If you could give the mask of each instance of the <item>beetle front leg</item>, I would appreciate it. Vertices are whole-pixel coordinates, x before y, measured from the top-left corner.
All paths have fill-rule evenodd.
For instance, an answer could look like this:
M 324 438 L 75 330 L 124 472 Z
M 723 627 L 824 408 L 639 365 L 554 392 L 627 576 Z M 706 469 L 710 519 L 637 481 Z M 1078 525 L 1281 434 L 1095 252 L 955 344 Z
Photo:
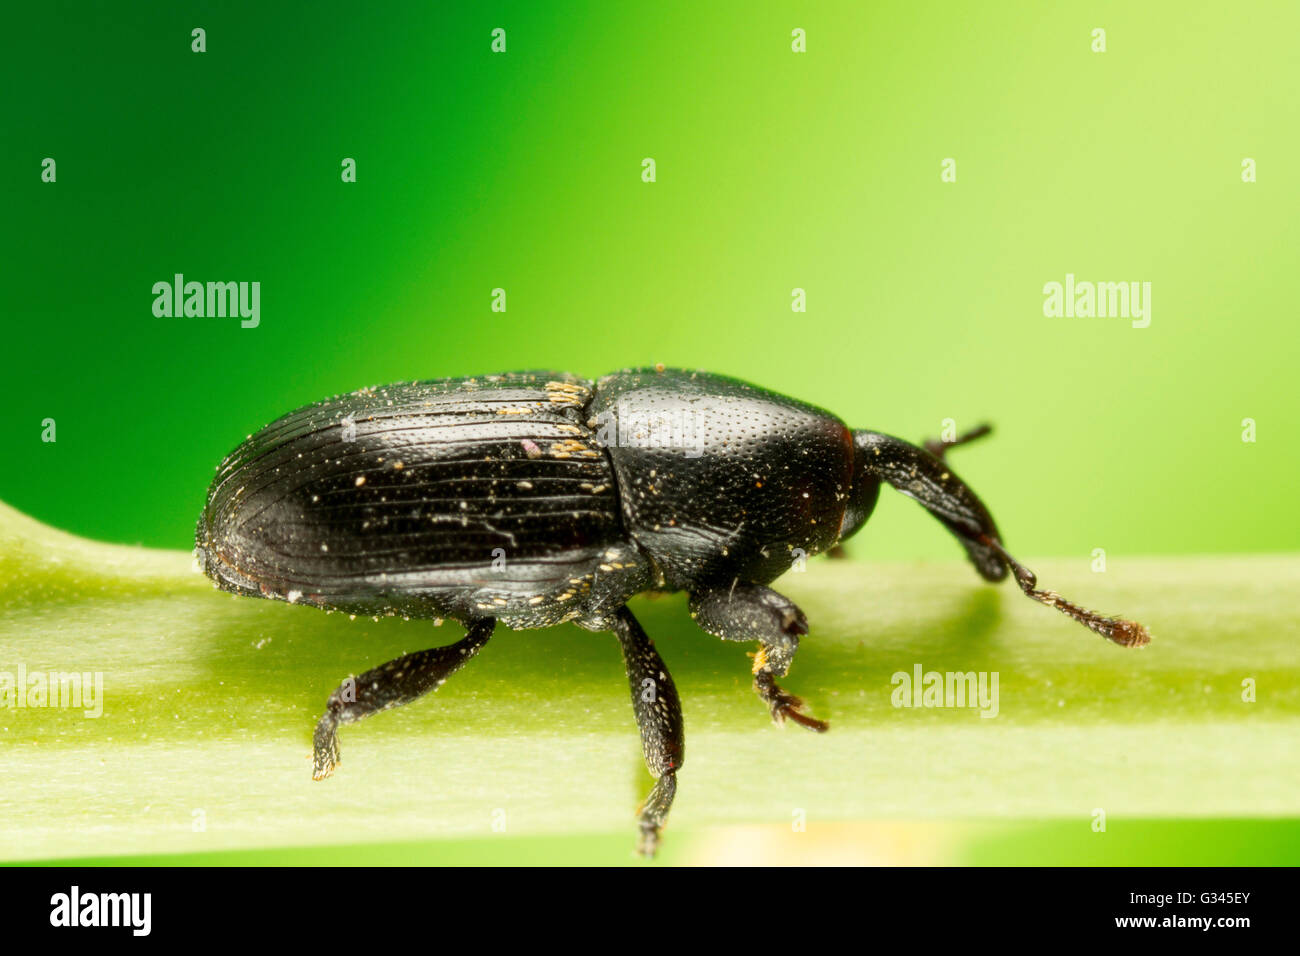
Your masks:
M 676 773 L 684 761 L 684 730 L 680 701 L 674 684 L 663 661 L 639 623 L 627 607 L 622 607 L 613 618 L 613 630 L 620 642 L 647 769 L 657 780 L 642 806 L 638 809 L 640 830 L 638 852 L 645 856 L 654 856 L 676 792 Z
M 789 719 L 813 731 L 825 732 L 830 725 L 803 712 L 803 700 L 779 688 L 774 678 L 786 676 L 797 649 L 800 636 L 808 633 L 807 617 L 791 600 L 763 585 L 737 583 L 729 588 L 719 588 L 693 593 L 690 600 L 690 614 L 706 632 L 730 641 L 757 641 L 761 644 L 753 659 L 754 689 L 768 707 L 774 721 L 779 724 Z
M 337 729 L 340 724 L 352 723 L 372 714 L 406 704 L 440 687 L 448 677 L 478 653 L 491 636 L 496 623 L 493 617 L 472 622 L 464 639 L 454 644 L 405 655 L 343 682 L 329 697 L 325 712 L 318 722 L 314 737 L 313 780 L 321 780 L 331 775 L 340 760 Z

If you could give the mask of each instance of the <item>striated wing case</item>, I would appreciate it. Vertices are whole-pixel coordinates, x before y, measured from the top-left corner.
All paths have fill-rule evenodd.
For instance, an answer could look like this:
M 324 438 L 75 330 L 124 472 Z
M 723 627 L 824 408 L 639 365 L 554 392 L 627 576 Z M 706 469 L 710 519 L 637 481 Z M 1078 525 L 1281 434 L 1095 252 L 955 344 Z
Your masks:
M 561 600 L 623 540 L 612 466 L 584 421 L 593 385 L 566 374 L 540 372 L 402 384 L 354 392 L 295 410 L 250 436 L 219 467 L 197 530 L 197 555 L 205 571 L 225 589 L 360 613 L 400 613 L 462 617 L 496 604 L 529 607 Z

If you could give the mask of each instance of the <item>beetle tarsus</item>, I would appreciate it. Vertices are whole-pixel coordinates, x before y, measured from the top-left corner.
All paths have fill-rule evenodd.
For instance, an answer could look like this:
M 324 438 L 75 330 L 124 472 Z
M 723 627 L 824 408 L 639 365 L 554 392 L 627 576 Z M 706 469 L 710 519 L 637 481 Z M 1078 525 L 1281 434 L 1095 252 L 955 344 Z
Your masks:
M 639 855 L 649 858 L 655 856 L 661 840 L 661 833 L 666 824 L 668 814 L 676 792 L 676 772 L 668 771 L 660 776 L 644 802 L 637 810 L 640 828 L 637 849 Z
M 768 706 L 774 722 L 781 726 L 788 719 L 810 730 L 820 733 L 826 732 L 830 726 L 828 722 L 817 719 L 804 712 L 805 705 L 802 699 L 785 691 L 776 684 L 772 672 L 765 667 L 755 672 L 754 687 L 759 696 Z

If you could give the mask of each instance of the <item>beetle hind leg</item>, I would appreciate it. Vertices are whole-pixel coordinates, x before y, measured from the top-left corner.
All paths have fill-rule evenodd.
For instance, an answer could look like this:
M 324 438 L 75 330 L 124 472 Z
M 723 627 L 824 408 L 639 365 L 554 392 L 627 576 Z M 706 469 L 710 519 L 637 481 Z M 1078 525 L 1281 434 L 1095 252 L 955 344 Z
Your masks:
M 332 775 L 340 759 L 337 729 L 340 724 L 354 723 L 372 714 L 408 703 L 440 687 L 445 680 L 479 652 L 489 639 L 495 627 L 495 618 L 486 618 L 472 622 L 463 640 L 454 644 L 405 655 L 343 682 L 329 697 L 325 711 L 317 725 L 314 736 L 313 779 L 320 780 Z
M 684 761 L 684 731 L 680 701 L 674 684 L 662 659 L 637 620 L 624 606 L 612 618 L 612 628 L 620 643 L 647 770 L 658 779 L 643 804 L 638 809 L 640 835 L 637 849 L 642 856 L 655 855 L 676 791 L 676 774 Z
M 774 680 L 787 674 L 798 646 L 800 636 L 808 633 L 807 617 L 791 600 L 763 585 L 737 583 L 729 588 L 718 588 L 692 593 L 690 601 L 690 613 L 700 627 L 710 634 L 732 641 L 759 641 L 759 647 L 754 656 L 754 689 L 767 706 L 774 722 L 782 724 L 788 719 L 812 731 L 825 733 L 830 724 L 806 714 L 802 700 L 779 687 Z

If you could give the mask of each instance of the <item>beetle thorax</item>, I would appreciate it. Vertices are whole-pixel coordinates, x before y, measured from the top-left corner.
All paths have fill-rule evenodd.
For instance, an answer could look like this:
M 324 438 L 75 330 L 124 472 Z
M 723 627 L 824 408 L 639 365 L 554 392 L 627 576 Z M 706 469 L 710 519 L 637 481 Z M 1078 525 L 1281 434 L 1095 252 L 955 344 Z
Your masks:
M 690 589 L 717 580 L 771 581 L 811 555 L 836 543 L 850 498 L 853 460 L 852 435 L 842 422 L 817 408 L 726 378 L 703 373 L 639 371 L 610 375 L 598 383 L 590 421 L 614 464 L 624 520 L 629 534 L 660 568 L 669 589 Z

